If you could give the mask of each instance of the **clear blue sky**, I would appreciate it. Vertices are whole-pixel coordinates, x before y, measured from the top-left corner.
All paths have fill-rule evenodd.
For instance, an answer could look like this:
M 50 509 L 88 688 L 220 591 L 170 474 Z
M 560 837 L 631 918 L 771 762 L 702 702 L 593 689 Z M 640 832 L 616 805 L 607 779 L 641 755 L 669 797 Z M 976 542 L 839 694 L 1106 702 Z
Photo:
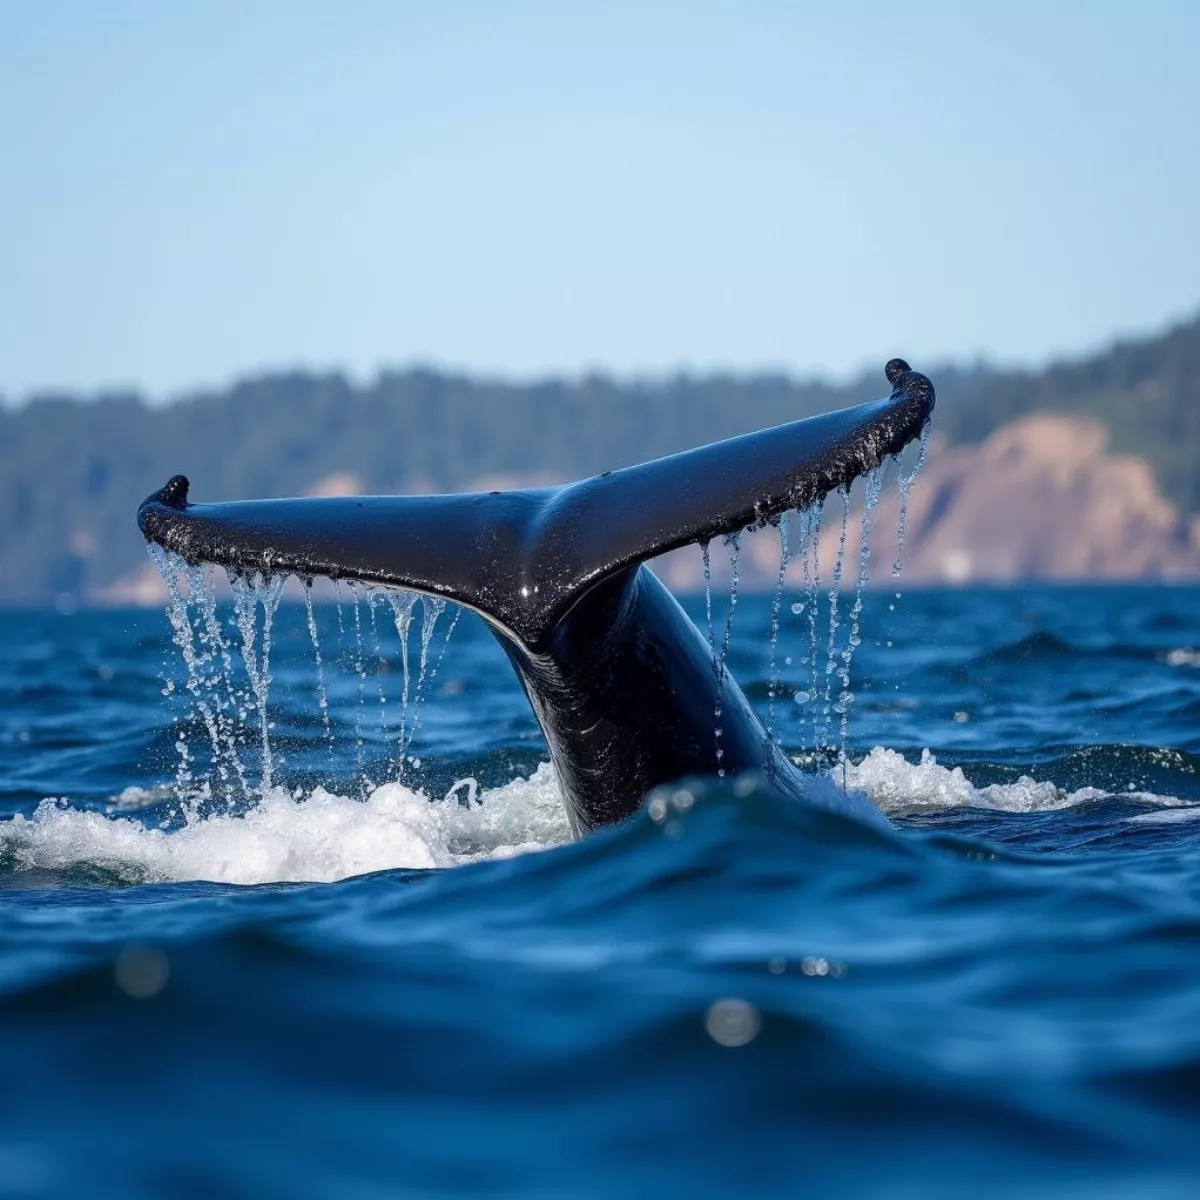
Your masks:
M 1157 327 L 1200 308 L 1200 4 L 1193 0 L 851 3 L 756 0 L 722 3 L 325 1 L 0 0 L 0 392 L 15 400 L 37 386 L 137 385 L 159 396 L 266 367 L 338 366 L 365 377 L 382 365 L 425 362 L 519 376 L 597 366 L 623 373 L 720 366 L 844 374 L 898 351 L 923 364 L 948 358 L 1035 362 Z

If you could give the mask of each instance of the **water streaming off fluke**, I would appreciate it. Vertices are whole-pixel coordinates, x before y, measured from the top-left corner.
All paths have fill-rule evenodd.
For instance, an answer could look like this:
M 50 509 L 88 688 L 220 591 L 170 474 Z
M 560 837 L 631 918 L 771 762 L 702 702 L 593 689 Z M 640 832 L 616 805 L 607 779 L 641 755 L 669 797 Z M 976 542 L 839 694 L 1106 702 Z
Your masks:
M 244 805 L 267 794 L 283 777 L 284 758 L 273 737 L 271 647 L 274 620 L 288 579 L 281 575 L 227 573 L 233 613 L 218 603 L 217 568 L 192 566 L 151 544 L 149 551 L 167 583 L 171 632 L 187 673 L 182 694 L 189 706 L 177 724 L 177 790 L 185 804 Z M 338 753 L 338 728 L 353 727 L 353 793 L 365 799 L 379 784 L 406 778 L 421 767 L 414 749 L 424 696 L 431 686 L 461 612 L 457 605 L 445 637 L 435 645 L 436 630 L 447 603 L 442 597 L 335 581 L 337 648 L 323 648 L 311 580 L 300 580 L 300 593 L 314 672 L 315 705 L 333 773 L 349 755 Z M 766 756 L 781 736 L 779 697 L 790 697 L 784 712 L 798 712 L 815 764 L 839 767 L 844 786 L 853 696 L 851 667 L 862 638 L 863 595 L 868 582 L 872 530 L 886 472 L 881 466 L 865 474 L 853 601 L 843 602 L 852 500 L 850 487 L 837 489 L 841 520 L 829 579 L 823 579 L 821 537 L 826 500 L 775 518 L 778 558 L 768 635 Z M 718 777 L 726 774 L 724 728 L 729 659 L 746 536 L 763 528 L 759 522 L 722 539 L 728 560 L 728 594 L 722 617 L 714 613 L 712 546 L 701 544 L 704 573 L 704 623 L 713 663 L 713 768 Z M 894 575 L 899 571 L 908 495 L 925 458 L 924 433 L 913 470 L 898 469 L 900 514 Z M 351 713 L 345 714 L 347 689 L 332 687 L 327 667 L 339 661 L 353 672 Z M 397 642 L 387 644 L 378 608 L 390 613 Z M 367 761 L 368 740 L 389 747 L 383 761 Z M 373 701 L 368 712 L 368 675 L 374 674 Z M 189 741 L 192 729 L 203 733 L 198 747 Z M 337 715 L 332 702 L 336 691 L 343 696 Z M 258 756 L 257 779 L 247 767 Z M 410 643 L 417 624 L 417 645 Z
M 200 805 L 243 811 L 247 802 L 262 800 L 280 781 L 283 762 L 275 743 L 271 710 L 271 647 L 275 618 L 288 578 L 278 575 L 226 573 L 232 610 L 218 602 L 217 568 L 192 565 L 151 543 L 147 547 L 166 584 L 172 636 L 187 674 L 181 694 L 190 704 L 176 719 L 176 789 L 185 814 L 195 813 Z M 387 775 L 397 778 L 418 761 L 411 751 L 428 682 L 435 677 L 461 610 L 457 607 L 444 640 L 430 653 L 439 618 L 448 605 L 444 599 L 391 590 L 367 589 L 348 583 L 353 615 L 348 623 L 342 612 L 344 588 L 335 587 L 339 656 L 354 671 L 354 790 L 363 798 L 381 782 L 367 778 L 365 755 L 368 724 L 393 747 L 386 760 Z M 301 581 L 305 628 L 312 653 L 317 713 L 327 745 L 330 771 L 337 772 L 335 722 L 326 667 L 331 658 L 322 649 L 311 579 Z M 411 679 L 408 637 L 417 600 L 423 601 L 416 684 Z M 375 608 L 385 603 L 400 641 L 395 656 L 385 648 Z M 394 727 L 389 723 L 388 693 L 392 678 L 389 661 L 398 656 L 401 667 L 395 700 L 398 716 Z M 366 711 L 367 678 L 374 671 L 378 718 L 368 723 Z M 190 742 L 190 729 L 204 729 L 207 761 Z M 248 748 L 257 751 L 258 778 L 249 778 L 244 760 Z M 362 601 L 368 605 L 370 630 L 363 630 Z M 162 691 L 169 698 L 175 696 L 175 682 L 169 678 Z

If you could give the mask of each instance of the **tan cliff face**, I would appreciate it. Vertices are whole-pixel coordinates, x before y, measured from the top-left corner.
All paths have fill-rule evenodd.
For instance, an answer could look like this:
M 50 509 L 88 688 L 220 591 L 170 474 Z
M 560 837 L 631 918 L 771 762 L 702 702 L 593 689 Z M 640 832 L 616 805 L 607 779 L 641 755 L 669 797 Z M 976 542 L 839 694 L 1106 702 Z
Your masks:
M 998 429 L 981 445 L 932 453 L 926 471 L 913 490 L 909 510 L 905 573 L 909 580 L 941 582 L 1150 578 L 1179 578 L 1200 573 L 1200 549 L 1190 526 L 1161 494 L 1149 465 L 1136 457 L 1107 454 L 1108 430 L 1091 419 L 1044 413 L 1020 419 Z M 895 495 L 880 507 L 872 551 L 895 524 Z
M 1052 580 L 1182 579 L 1200 577 L 1200 516 L 1188 521 L 1162 496 L 1150 466 L 1140 458 L 1109 453 L 1107 427 L 1093 419 L 1040 412 L 999 427 L 981 445 L 947 448 L 935 433 L 929 445 L 928 462 L 910 494 L 902 576 L 905 583 L 950 584 Z M 882 497 L 872 516 L 869 581 L 879 585 L 890 582 L 900 512 L 895 466 L 889 466 Z M 773 589 L 779 576 L 779 532 L 768 528 L 743 538 L 738 564 L 742 585 L 750 590 Z M 166 592 L 149 562 L 142 570 L 90 598 L 101 603 L 160 604 Z M 700 551 L 691 547 L 656 559 L 653 568 L 674 590 L 695 591 L 704 587 Z M 826 501 L 820 545 L 822 576 L 828 587 L 841 535 L 842 501 L 835 495 Z M 853 587 L 858 578 L 863 487 L 855 487 L 847 527 L 843 572 L 844 586 Z M 307 495 L 343 495 L 363 491 L 361 479 L 348 471 L 315 481 Z M 548 472 L 475 480 L 475 489 L 540 486 L 555 480 Z M 712 546 L 713 576 L 720 582 L 729 578 L 725 548 Z M 786 573 L 790 586 L 801 586 L 803 569 L 797 560 Z
M 953 584 L 1046 580 L 1178 579 L 1200 577 L 1200 517 L 1187 522 L 1162 495 L 1149 465 L 1138 457 L 1108 454 L 1108 430 L 1092 419 L 1040 412 L 999 427 L 980 445 L 947 449 L 935 433 L 930 444 L 927 465 L 910 493 L 902 573 L 906 583 Z M 869 577 L 874 584 L 889 582 L 897 551 L 896 536 L 900 507 L 895 467 L 889 466 L 882 497 L 871 518 Z M 766 529 L 743 539 L 739 571 L 747 588 L 773 587 L 780 569 L 778 532 Z M 819 548 L 823 579 L 828 583 L 840 543 L 843 504 L 836 495 L 827 499 Z M 668 582 L 679 589 L 704 586 L 698 553 L 683 550 L 655 565 Z M 853 586 L 858 578 L 863 487 L 855 487 L 847 527 L 843 571 L 844 586 Z M 724 550 L 713 547 L 714 574 L 721 580 L 729 577 Z M 793 561 L 786 575 L 793 587 L 801 582 L 801 564 Z

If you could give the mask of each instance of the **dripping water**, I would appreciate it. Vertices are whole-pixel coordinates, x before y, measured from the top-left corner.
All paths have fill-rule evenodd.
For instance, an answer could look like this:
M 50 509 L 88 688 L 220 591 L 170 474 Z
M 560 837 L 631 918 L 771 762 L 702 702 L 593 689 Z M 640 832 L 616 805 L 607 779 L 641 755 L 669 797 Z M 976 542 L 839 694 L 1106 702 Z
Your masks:
M 186 687 L 193 700 L 194 709 L 200 716 L 208 734 L 211 748 L 212 763 L 222 783 L 228 783 L 228 772 L 224 757 L 224 748 L 216 714 L 206 694 L 209 690 L 209 681 L 206 671 L 209 656 L 203 649 L 197 650 L 189 609 L 189 602 L 180 585 L 182 579 L 187 579 L 191 595 L 191 581 L 188 567 L 180 558 L 169 564 L 168 588 L 170 599 L 168 612 L 174 635 L 173 639 L 181 651 L 188 673 Z
M 818 752 L 820 744 L 819 710 L 817 703 L 819 678 L 818 671 L 818 632 L 821 573 L 820 558 L 820 538 L 824 514 L 824 497 L 809 510 L 806 531 L 811 557 L 806 553 L 804 559 L 804 579 L 809 619 L 809 650 L 808 661 L 810 672 L 808 700 L 811 704 L 814 755 Z
M 460 605 L 454 605 L 451 619 L 437 657 L 430 672 L 430 688 L 437 676 L 448 645 L 454 632 L 463 610 Z
M 364 743 L 362 720 L 365 701 L 366 672 L 363 660 L 362 627 L 359 590 L 356 582 L 352 581 L 349 585 L 354 602 L 354 622 L 355 642 L 353 666 L 358 678 L 358 695 L 355 722 L 355 733 L 356 745 L 355 766 L 356 780 L 364 799 L 368 788 L 365 778 Z
M 830 715 L 832 708 L 832 688 L 836 665 L 836 639 L 839 626 L 839 611 L 840 589 L 843 571 L 850 505 L 850 488 L 846 486 L 838 489 L 842 502 L 842 518 L 839 542 L 828 596 L 829 606 L 829 616 L 821 731 L 816 750 L 820 752 L 829 736 Z
M 780 624 L 780 616 L 786 573 L 790 558 L 790 525 L 789 514 L 785 511 L 779 519 L 780 563 L 776 590 L 773 598 L 770 631 L 768 698 L 769 709 L 768 740 L 773 743 L 776 739 L 775 710 L 776 693 L 779 685 L 779 678 L 777 662 L 777 647 Z
M 383 601 L 377 589 L 367 588 L 367 600 L 370 622 L 372 648 L 375 666 L 375 680 L 379 719 L 378 726 L 380 737 L 386 739 L 387 718 L 386 709 L 386 695 L 383 676 L 387 669 L 387 665 L 382 650 L 376 614 L 376 605 Z
M 202 629 L 198 639 L 206 645 L 209 659 L 220 659 L 220 676 L 213 672 L 208 678 L 208 687 L 213 696 L 214 717 L 224 756 L 232 767 L 237 778 L 241 796 L 244 800 L 250 795 L 243 764 L 237 750 L 238 727 L 232 712 L 238 703 L 233 680 L 232 660 L 228 643 L 221 631 L 216 605 L 216 598 L 209 569 L 199 565 L 188 569 L 189 589 L 199 612 Z M 219 770 L 222 780 L 228 777 Z
M 715 720 L 714 735 L 717 773 L 721 778 L 726 774 L 723 763 L 724 751 L 722 744 L 724 689 L 728 655 L 729 651 L 734 617 L 738 596 L 739 577 L 738 564 L 741 542 L 742 530 L 725 538 L 729 556 L 731 576 L 729 605 L 727 609 L 721 648 L 714 660 L 716 680 L 716 695 L 714 711 Z
M 236 623 L 241 635 L 243 660 L 253 695 L 252 703 L 258 712 L 261 748 L 261 768 L 260 791 L 264 796 L 272 786 L 273 762 L 271 749 L 268 701 L 270 678 L 270 655 L 272 626 L 285 581 L 283 576 L 270 576 L 265 579 L 259 574 L 250 579 L 243 575 L 234 573 L 229 576 L 234 599 Z M 257 633 L 257 609 L 260 599 L 264 608 L 261 659 L 256 649 Z
M 443 598 L 423 594 L 420 598 L 422 605 L 422 619 L 418 673 L 413 699 L 413 715 L 408 727 L 407 738 L 400 748 L 402 770 L 406 762 L 416 767 L 420 763 L 407 754 L 420 721 L 421 707 L 429 662 L 429 647 L 438 621 L 447 606 Z M 445 651 L 445 647 L 453 628 L 452 622 L 430 678 L 436 676 L 436 667 Z M 459 610 L 455 609 L 455 622 Z
M 167 615 L 172 628 L 172 640 L 181 653 L 187 672 L 186 688 L 192 699 L 193 711 L 199 714 L 209 736 L 214 763 L 220 773 L 225 770 L 221 758 L 221 743 L 212 711 L 203 696 L 200 683 L 201 669 L 195 647 L 187 601 L 180 583 L 186 575 L 187 566 L 181 558 L 153 544 L 148 544 L 148 550 L 166 585 L 168 593 Z M 192 760 L 185 737 L 181 735 L 175 740 L 179 759 L 176 772 L 177 789 L 182 797 L 191 793 L 193 780 L 191 768 Z
M 711 542 L 706 542 L 701 545 L 705 586 L 705 605 L 708 639 L 711 651 L 715 657 L 715 637 L 712 608 L 711 575 Z
M 339 647 L 344 645 L 346 634 L 342 608 L 342 589 L 340 580 L 334 580 L 334 586 L 336 601 L 336 611 L 339 634 Z
M 333 759 L 333 735 L 329 707 L 329 702 L 325 682 L 322 657 L 319 642 L 312 595 L 312 579 L 304 581 L 303 591 L 306 609 L 307 627 L 313 649 L 318 679 L 318 697 L 328 750 L 328 757 L 331 763 Z
M 435 627 L 446 606 L 446 601 L 439 597 L 423 595 L 421 599 L 422 603 L 422 621 L 418 675 L 414 699 L 414 704 L 419 706 L 422 696 L 428 664 L 428 651 Z
M 900 505 L 896 553 L 891 574 L 895 580 L 900 577 L 906 533 L 908 504 L 910 491 L 925 463 L 931 426 L 931 420 L 926 420 L 921 431 L 916 463 L 911 473 L 906 476 L 902 470 L 898 473 L 898 483 L 900 494 Z M 899 462 L 899 454 L 895 457 Z
M 405 591 L 389 591 L 388 596 L 399 641 L 402 669 L 402 691 L 397 743 L 398 749 L 398 772 L 403 775 L 405 749 L 407 742 L 406 732 L 410 694 L 410 673 L 408 641 L 413 611 L 417 598 L 416 593 Z

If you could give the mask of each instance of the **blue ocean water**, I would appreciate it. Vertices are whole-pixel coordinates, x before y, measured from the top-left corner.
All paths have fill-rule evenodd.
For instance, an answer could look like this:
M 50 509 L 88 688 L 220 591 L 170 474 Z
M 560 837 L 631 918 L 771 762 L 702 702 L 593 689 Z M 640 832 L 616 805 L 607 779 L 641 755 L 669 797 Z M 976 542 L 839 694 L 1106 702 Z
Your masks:
M 868 593 L 854 676 L 845 784 L 865 790 L 896 825 L 882 833 L 775 798 L 750 777 L 665 791 L 629 824 L 571 845 L 538 731 L 507 663 L 474 616 L 433 627 L 418 705 L 420 605 L 413 618 L 407 710 L 392 611 L 363 603 L 315 608 L 325 709 L 303 604 L 283 604 L 272 628 L 270 732 L 275 790 L 259 798 L 260 752 L 247 732 L 219 774 L 163 612 L 0 613 L 0 1194 L 7 1196 L 548 1196 L 805 1194 L 821 1187 L 841 1196 L 1196 1196 L 1200 1181 L 1200 591 L 1182 587 Z M 770 598 L 745 597 L 738 603 L 729 668 L 797 757 L 838 739 L 810 691 L 807 614 L 785 604 L 776 661 L 784 686 L 771 704 Z M 412 734 L 400 776 L 400 719 Z

